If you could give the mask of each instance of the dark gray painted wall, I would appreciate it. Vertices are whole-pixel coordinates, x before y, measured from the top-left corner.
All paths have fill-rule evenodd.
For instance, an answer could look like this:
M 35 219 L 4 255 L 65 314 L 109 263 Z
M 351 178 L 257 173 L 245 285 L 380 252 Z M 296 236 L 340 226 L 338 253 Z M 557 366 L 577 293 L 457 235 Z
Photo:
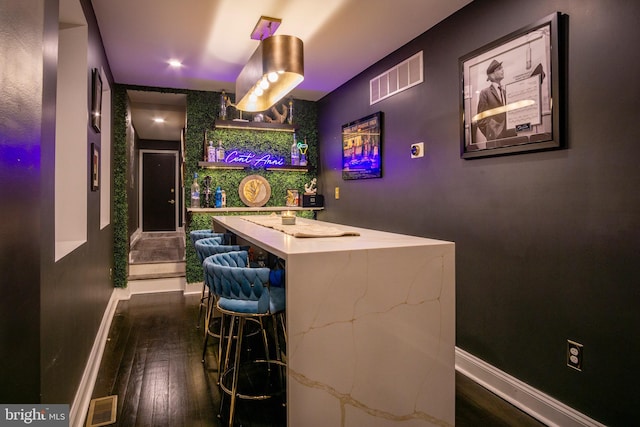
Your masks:
M 43 199 L 40 188 L 41 152 L 43 146 L 50 143 L 55 118 L 42 116 L 50 99 L 50 92 L 46 93 L 42 70 L 53 72 L 55 85 L 55 69 L 43 61 L 42 52 L 45 40 L 57 35 L 57 16 L 55 20 L 56 27 L 53 34 L 44 2 L 0 2 L 0 50 L 3 63 L 0 90 L 6 100 L 0 104 L 0 291 L 3 296 L 0 301 L 0 402 L 7 403 L 26 401 L 39 402 L 40 361 L 39 325 L 40 321 L 39 302 L 41 227 L 40 211 L 47 206 L 47 196 Z M 34 70 L 32 76 L 20 70 Z
M 0 15 L 11 18 L 0 34 L 0 45 L 4 46 L 3 67 L 11 71 L 3 74 L 2 89 L 13 87 L 22 80 L 20 71 L 44 69 L 41 74 L 29 75 L 32 83 L 27 90 L 9 97 L 2 104 L 2 126 L 0 182 L 2 209 L 0 248 L 0 270 L 2 297 L 0 348 L 1 362 L 0 403 L 72 403 L 113 287 L 110 280 L 110 268 L 112 264 L 112 226 L 100 230 L 100 193 L 89 190 L 89 169 L 86 176 L 88 201 L 87 224 L 87 242 L 58 262 L 54 262 L 55 114 L 58 23 L 58 1 L 29 0 L 21 2 L 0 2 Z M 89 0 L 81 0 L 88 24 L 89 43 L 87 81 L 90 86 L 91 67 L 104 67 L 110 82 L 112 80 Z M 90 159 L 89 147 L 92 142 L 100 145 L 100 135 L 93 132 L 87 119 L 87 165 Z M 25 51 L 30 53 L 30 61 L 22 62 Z M 20 43 L 14 43 L 17 34 Z M 102 179 L 111 179 L 103 173 Z
M 632 0 L 518 1 L 477 0 L 319 101 L 321 169 L 319 187 L 325 195 L 326 210 L 319 214 L 319 219 L 453 241 L 456 245 L 457 346 L 591 417 L 609 425 L 631 425 L 640 403 L 633 374 L 640 350 L 640 322 L 638 277 L 640 230 L 640 169 L 635 155 L 640 135 L 638 128 L 640 59 L 635 44 L 640 38 L 640 3 Z M 558 10 L 568 15 L 567 150 L 468 160 L 460 159 L 458 58 Z M 341 180 L 341 125 L 379 110 L 384 112 L 383 178 L 358 181 Z M 420 50 L 424 51 L 425 83 L 372 106 L 368 105 L 368 80 Z M 584 343 L 584 372 L 577 372 L 565 366 L 566 339 Z M 409 144 L 424 141 L 427 152 L 425 158 L 410 160 Z M 340 186 L 340 200 L 333 199 L 335 186 Z

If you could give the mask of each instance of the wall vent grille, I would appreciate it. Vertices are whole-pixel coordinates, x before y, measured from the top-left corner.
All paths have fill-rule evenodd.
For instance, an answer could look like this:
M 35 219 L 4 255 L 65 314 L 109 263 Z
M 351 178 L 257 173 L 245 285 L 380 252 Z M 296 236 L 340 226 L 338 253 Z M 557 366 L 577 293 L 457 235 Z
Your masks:
M 423 52 L 421 51 L 416 54 L 374 78 L 370 80 L 370 106 L 393 95 L 423 82 Z

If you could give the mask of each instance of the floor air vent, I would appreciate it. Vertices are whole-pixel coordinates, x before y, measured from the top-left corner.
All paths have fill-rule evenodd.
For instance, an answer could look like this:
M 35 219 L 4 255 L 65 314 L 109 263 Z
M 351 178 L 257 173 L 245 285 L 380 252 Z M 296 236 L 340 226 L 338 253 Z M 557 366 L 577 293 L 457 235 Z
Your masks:
M 91 400 L 87 418 L 86 427 L 95 427 L 104 426 L 115 423 L 116 419 L 117 399 L 117 395 L 105 397 Z

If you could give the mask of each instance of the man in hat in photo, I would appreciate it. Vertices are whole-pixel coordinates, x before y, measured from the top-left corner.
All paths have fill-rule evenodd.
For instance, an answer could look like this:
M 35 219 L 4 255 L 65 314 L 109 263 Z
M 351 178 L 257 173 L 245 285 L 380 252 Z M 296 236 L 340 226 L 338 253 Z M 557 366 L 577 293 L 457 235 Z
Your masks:
M 506 93 L 504 87 L 500 84 L 504 78 L 504 72 L 502 63 L 493 58 L 486 71 L 487 79 L 491 85 L 481 91 L 479 97 L 477 112 L 480 117 L 478 121 L 478 127 L 487 140 L 492 140 L 512 136 L 516 136 L 515 130 L 506 130 L 506 110 L 504 107 L 506 104 Z

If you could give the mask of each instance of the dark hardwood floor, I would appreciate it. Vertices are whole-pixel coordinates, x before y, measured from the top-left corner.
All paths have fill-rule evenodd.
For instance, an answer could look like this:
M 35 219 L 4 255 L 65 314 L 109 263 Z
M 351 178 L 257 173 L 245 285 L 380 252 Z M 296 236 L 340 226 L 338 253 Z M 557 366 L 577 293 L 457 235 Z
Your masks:
M 113 426 L 127 427 L 140 426 L 194 427 L 223 425 L 218 417 L 220 395 L 216 384 L 215 339 L 209 349 L 206 364 L 201 363 L 202 341 L 202 329 L 195 329 L 199 295 L 184 295 L 180 292 L 135 295 L 128 301 L 121 301 L 117 307 L 92 398 L 118 395 L 117 421 Z M 457 372 L 456 375 L 456 425 L 460 427 L 496 426 L 540 427 L 545 426 Z M 282 402 L 277 401 L 239 402 L 235 423 L 244 427 L 286 426 L 286 415 Z

